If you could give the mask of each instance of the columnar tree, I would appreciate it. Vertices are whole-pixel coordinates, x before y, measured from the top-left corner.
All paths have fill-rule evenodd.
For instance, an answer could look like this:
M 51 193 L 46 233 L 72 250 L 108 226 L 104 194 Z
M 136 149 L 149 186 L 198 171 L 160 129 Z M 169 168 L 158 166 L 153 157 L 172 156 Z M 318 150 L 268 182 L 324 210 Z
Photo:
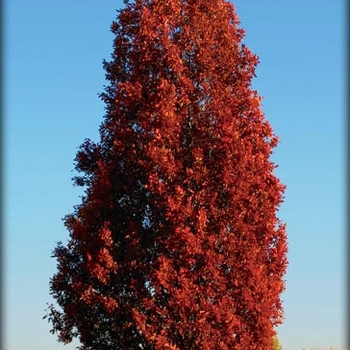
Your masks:
M 83 349 L 208 349 L 263 350 L 273 348 L 274 327 L 282 320 L 281 292 L 284 288 L 283 277 L 286 267 L 286 230 L 275 214 L 282 201 L 284 187 L 273 173 L 275 166 L 269 158 L 278 140 L 260 108 L 261 97 L 250 87 L 258 59 L 242 42 L 244 36 L 233 4 L 223 0 L 137 0 L 126 4 L 111 27 L 115 36 L 112 60 L 104 63 L 108 85 L 101 96 L 106 105 L 106 114 L 101 125 L 99 142 L 85 141 L 76 155 L 76 168 L 81 174 L 75 178 L 76 185 L 85 186 L 85 194 L 73 213 L 65 218 L 65 224 L 70 234 L 67 245 L 57 244 L 53 254 L 58 263 L 57 270 L 50 283 L 51 293 L 57 304 L 50 306 L 48 316 L 61 341 L 66 343 L 78 337 Z

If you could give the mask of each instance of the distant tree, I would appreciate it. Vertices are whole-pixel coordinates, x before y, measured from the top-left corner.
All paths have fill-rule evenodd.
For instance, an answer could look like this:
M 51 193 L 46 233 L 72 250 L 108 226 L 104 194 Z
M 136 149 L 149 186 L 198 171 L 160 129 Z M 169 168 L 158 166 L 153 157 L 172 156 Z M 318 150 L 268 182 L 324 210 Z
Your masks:
M 70 234 L 68 244 L 59 243 L 53 253 L 58 265 L 50 284 L 51 293 L 58 306 L 50 305 L 48 317 L 61 342 L 68 343 L 74 338 L 79 338 L 82 350 L 137 349 L 200 349 L 271 350 L 271 338 L 275 335 L 274 327 L 282 321 L 282 309 L 280 295 L 284 288 L 283 276 L 287 265 L 285 227 L 275 215 L 282 200 L 284 187 L 273 173 L 275 166 L 269 158 L 278 141 L 260 108 L 261 97 L 250 86 L 259 59 L 242 43 L 244 34 L 232 3 L 222 0 L 139 0 L 128 3 L 111 26 L 115 37 L 112 61 L 104 63 L 109 83 L 101 97 L 106 104 L 106 114 L 100 129 L 100 142 L 84 141 L 76 157 L 76 169 L 82 175 L 75 178 L 75 184 L 85 187 L 85 194 L 80 205 L 64 221 Z
M 283 350 L 282 346 L 279 341 L 277 337 L 275 336 L 271 339 L 273 339 L 273 348 L 271 349 L 276 350 Z

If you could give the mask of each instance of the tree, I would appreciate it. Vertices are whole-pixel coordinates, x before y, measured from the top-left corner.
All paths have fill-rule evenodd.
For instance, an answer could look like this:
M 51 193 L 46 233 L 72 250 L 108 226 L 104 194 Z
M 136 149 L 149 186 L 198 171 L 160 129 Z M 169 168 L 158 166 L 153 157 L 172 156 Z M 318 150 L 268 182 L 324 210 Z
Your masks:
M 275 335 L 272 339 L 273 343 L 273 345 L 272 349 L 275 350 L 283 350 L 282 346 L 279 341 L 277 337 Z
M 269 158 L 278 141 L 260 106 L 261 97 L 250 87 L 258 59 L 242 42 L 244 35 L 233 5 L 223 0 L 139 0 L 128 3 L 118 14 L 111 28 L 115 36 L 112 60 L 104 63 L 108 85 L 101 96 L 106 105 L 106 114 L 101 125 L 99 142 L 85 141 L 77 152 L 75 166 L 80 175 L 74 179 L 76 185 L 86 187 L 82 201 L 64 221 L 69 233 L 68 245 L 58 244 L 52 254 L 57 260 L 57 271 L 50 281 L 50 291 L 57 304 L 49 306 L 48 317 L 61 342 L 69 343 L 74 337 L 80 340 L 82 349 L 201 349 L 270 350 L 275 326 L 283 320 L 280 294 L 284 288 L 283 276 L 287 265 L 285 225 L 275 216 L 283 197 L 284 187 L 273 173 L 275 166 Z

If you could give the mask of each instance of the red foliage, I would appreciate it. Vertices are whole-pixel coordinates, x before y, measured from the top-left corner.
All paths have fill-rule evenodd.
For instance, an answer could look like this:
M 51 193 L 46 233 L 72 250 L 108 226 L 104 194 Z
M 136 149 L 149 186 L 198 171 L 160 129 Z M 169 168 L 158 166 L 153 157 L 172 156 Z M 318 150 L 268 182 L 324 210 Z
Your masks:
M 49 318 L 61 341 L 68 342 L 75 336 L 81 341 L 81 349 L 210 349 L 261 350 L 270 349 L 275 326 L 283 320 L 280 295 L 284 288 L 283 277 L 287 265 L 285 228 L 275 215 L 282 200 L 284 187 L 273 173 L 275 167 L 269 158 L 278 141 L 260 108 L 260 97 L 250 86 L 258 60 L 241 42 L 244 34 L 232 4 L 223 0 L 136 0 L 121 11 L 111 28 L 115 35 L 113 59 L 105 64 L 109 85 L 102 95 L 107 112 L 100 129 L 100 143 L 85 142 L 76 156 L 76 167 L 83 175 L 76 178 L 76 184 L 86 186 L 86 193 L 81 204 L 64 221 L 71 235 L 67 247 L 59 243 L 54 252 L 59 268 L 51 281 L 51 293 L 60 307 L 50 306 Z

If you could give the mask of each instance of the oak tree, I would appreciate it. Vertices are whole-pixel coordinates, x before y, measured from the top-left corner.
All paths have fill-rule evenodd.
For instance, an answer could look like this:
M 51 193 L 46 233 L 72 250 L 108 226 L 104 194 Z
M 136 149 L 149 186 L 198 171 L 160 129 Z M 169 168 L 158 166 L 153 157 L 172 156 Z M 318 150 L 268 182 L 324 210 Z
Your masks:
M 94 349 L 213 349 L 258 350 L 271 349 L 275 326 L 283 320 L 280 295 L 284 288 L 283 276 L 287 265 L 285 225 L 277 218 L 277 210 L 283 199 L 284 186 L 274 174 L 275 165 L 269 158 L 278 141 L 261 108 L 261 98 L 251 85 L 258 59 L 242 42 L 244 33 L 232 3 L 222 0 L 137 0 L 126 3 L 111 26 L 114 37 L 112 60 L 104 63 L 108 85 L 101 96 L 106 106 L 106 113 L 100 128 L 100 140 L 95 143 L 87 139 L 77 152 L 75 165 L 79 175 L 73 181 L 86 189 L 82 201 L 64 221 L 69 233 L 68 244 L 57 244 L 53 254 L 57 261 L 57 271 L 50 281 L 50 291 L 56 303 L 49 308 L 48 317 L 61 342 L 68 343 L 75 337 L 80 341 L 82 350 Z

